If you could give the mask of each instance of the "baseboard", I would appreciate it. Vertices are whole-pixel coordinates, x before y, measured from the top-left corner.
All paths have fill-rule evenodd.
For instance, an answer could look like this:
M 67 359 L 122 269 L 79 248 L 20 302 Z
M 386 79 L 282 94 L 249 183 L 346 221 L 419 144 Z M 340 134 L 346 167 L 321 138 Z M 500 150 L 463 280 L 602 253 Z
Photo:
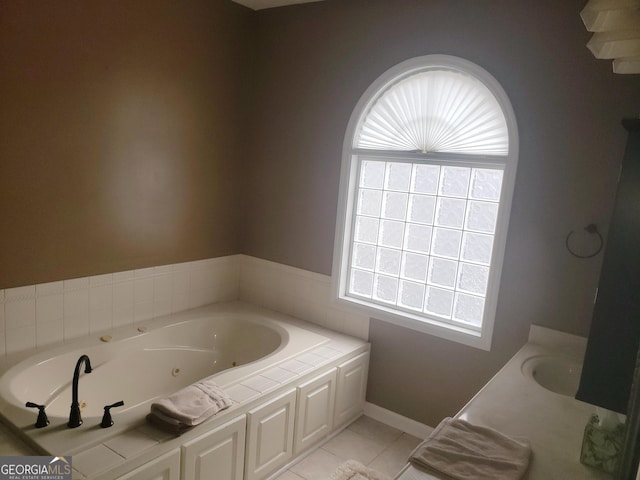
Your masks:
M 426 438 L 433 430 L 433 428 L 429 426 L 416 421 L 384 408 L 368 402 L 366 402 L 364 408 L 364 414 L 376 420 L 396 428 L 416 437 L 421 438 Z

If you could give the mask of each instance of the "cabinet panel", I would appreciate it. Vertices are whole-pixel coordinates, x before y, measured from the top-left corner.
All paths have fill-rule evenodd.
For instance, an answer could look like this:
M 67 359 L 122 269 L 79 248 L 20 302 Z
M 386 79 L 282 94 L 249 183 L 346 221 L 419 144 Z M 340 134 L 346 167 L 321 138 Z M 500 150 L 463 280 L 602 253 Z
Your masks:
M 293 443 L 296 397 L 296 390 L 294 389 L 249 412 L 247 416 L 247 439 L 245 473 L 245 480 L 255 480 L 263 478 L 288 462 L 293 457 Z
M 329 433 L 332 429 L 335 401 L 336 379 L 337 372 L 335 368 L 330 371 L 298 387 L 298 399 L 296 419 L 295 446 L 295 452 L 299 453 L 312 445 Z
M 334 427 L 341 425 L 353 419 L 361 414 L 364 408 L 368 370 L 369 352 L 366 352 L 338 366 L 336 399 L 334 421 Z
M 119 480 L 180 480 L 180 451 L 177 449 L 161 456 L 120 477 Z
M 186 443 L 182 447 L 182 479 L 195 480 L 215 478 L 217 480 L 241 480 L 243 476 L 245 441 L 246 417 L 243 415 L 201 436 Z

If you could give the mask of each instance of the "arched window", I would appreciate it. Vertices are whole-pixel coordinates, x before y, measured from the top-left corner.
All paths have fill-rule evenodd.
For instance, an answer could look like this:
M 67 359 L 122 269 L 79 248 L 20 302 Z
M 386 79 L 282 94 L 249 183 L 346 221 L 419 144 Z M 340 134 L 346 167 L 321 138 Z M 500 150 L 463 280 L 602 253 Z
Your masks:
M 452 56 L 430 55 L 406 61 L 389 70 L 370 86 L 356 106 L 347 129 L 343 153 L 334 262 L 334 290 L 340 300 L 364 309 L 370 316 L 484 349 L 490 349 L 517 160 L 518 140 L 516 123 L 511 105 L 503 89 L 489 73 L 473 63 Z

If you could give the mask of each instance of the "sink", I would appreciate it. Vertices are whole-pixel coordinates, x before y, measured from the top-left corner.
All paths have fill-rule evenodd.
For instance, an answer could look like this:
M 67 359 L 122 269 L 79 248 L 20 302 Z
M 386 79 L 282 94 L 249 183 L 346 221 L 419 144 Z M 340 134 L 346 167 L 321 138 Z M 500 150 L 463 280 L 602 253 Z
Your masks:
M 570 357 L 559 355 L 540 355 L 528 358 L 522 363 L 522 371 L 525 376 L 532 379 L 535 383 L 549 391 L 562 395 L 574 397 L 578 389 L 582 368 L 582 363 L 578 360 Z

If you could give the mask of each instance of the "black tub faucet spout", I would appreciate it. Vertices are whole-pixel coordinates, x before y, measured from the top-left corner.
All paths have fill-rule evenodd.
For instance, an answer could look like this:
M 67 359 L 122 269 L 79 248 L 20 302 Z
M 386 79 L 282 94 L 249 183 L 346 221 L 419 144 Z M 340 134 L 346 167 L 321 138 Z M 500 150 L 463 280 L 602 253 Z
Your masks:
M 90 360 L 87 355 L 81 355 L 76 364 L 74 372 L 72 387 L 72 401 L 68 425 L 69 428 L 75 428 L 80 426 L 83 422 L 81 416 L 78 395 L 78 386 L 81 366 L 84 361 L 85 365 L 85 373 L 91 373 L 92 371 Z

